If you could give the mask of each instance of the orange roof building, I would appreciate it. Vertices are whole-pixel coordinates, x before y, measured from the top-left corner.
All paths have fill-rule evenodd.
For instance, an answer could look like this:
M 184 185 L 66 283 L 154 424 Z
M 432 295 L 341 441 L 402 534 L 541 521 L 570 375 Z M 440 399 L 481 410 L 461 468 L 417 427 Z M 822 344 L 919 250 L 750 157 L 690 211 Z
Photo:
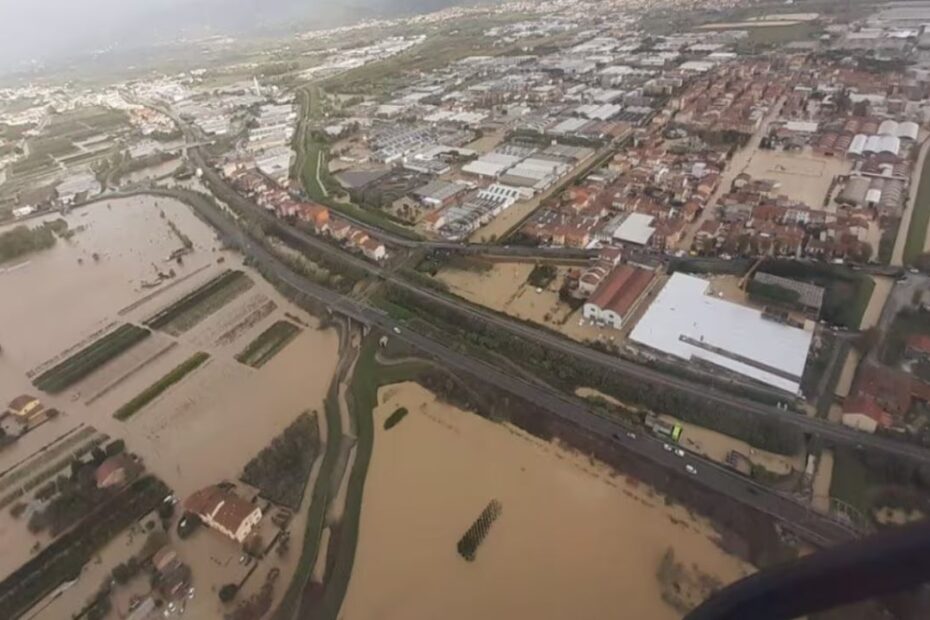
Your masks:
M 262 517 L 262 512 L 260 508 L 238 496 L 232 490 L 213 485 L 200 490 L 188 497 L 183 504 L 186 511 L 196 514 L 206 524 L 210 527 L 241 543 L 245 541 L 253 529 L 260 521 Z
M 625 320 L 632 314 L 646 291 L 654 280 L 655 274 L 651 271 L 627 265 L 620 265 L 603 279 L 583 306 L 583 318 L 599 323 L 609 325 L 616 329 L 621 329 Z

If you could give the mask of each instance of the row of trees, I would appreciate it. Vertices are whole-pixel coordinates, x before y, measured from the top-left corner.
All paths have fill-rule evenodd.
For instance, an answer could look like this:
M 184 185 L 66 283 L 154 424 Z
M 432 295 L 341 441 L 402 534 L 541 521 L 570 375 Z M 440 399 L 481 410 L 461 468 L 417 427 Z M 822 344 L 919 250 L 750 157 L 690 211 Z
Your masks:
M 245 467 L 241 480 L 259 489 L 262 496 L 277 504 L 283 505 L 295 510 L 299 508 L 310 471 L 320 449 L 320 441 L 316 413 L 310 414 L 304 412 L 253 459 Z
M 20 257 L 30 253 L 52 247 L 56 241 L 52 227 L 45 225 L 32 228 L 22 225 L 0 234 L 0 263 Z
M 502 505 L 497 499 L 493 499 L 489 503 L 457 543 L 457 550 L 460 555 L 468 561 L 474 561 L 477 549 L 489 533 L 490 527 L 493 523 L 500 515 L 502 511 Z

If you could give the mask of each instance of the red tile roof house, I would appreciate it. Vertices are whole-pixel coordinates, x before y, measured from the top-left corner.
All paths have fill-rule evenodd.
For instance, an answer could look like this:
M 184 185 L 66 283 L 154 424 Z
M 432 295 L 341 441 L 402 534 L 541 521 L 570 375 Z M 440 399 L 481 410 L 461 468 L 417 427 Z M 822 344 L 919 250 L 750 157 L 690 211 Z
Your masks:
M 616 329 L 621 329 L 624 320 L 632 314 L 638 302 L 654 279 L 654 272 L 626 265 L 622 265 L 616 268 L 600 282 L 597 288 L 583 306 L 583 315 L 585 319 L 607 324 Z
M 107 488 L 117 486 L 121 486 L 137 475 L 141 467 L 128 456 L 124 452 L 105 459 L 97 468 L 95 472 L 96 488 Z
M 197 491 L 185 500 L 184 507 L 186 511 L 196 514 L 205 524 L 242 544 L 248 537 L 252 530 L 260 521 L 262 517 L 262 512 L 260 508 L 236 495 L 234 491 L 214 485 Z
M 900 421 L 910 408 L 914 400 L 930 401 L 930 385 L 916 379 L 905 372 L 873 365 L 864 365 L 857 375 L 852 394 L 844 404 L 842 420 L 844 424 L 872 432 L 878 427 L 888 428 L 901 425 Z
M 911 359 L 924 360 L 930 360 L 930 335 L 924 334 L 912 334 L 907 338 L 905 356 Z

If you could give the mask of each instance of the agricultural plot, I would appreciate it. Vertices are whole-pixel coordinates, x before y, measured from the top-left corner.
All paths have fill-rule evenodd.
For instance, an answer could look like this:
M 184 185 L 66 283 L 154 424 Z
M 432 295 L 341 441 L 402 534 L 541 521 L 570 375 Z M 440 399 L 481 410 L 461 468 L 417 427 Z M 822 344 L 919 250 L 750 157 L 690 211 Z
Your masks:
M 131 324 L 124 324 L 114 331 L 93 342 L 35 378 L 33 382 L 36 388 L 52 394 L 60 392 L 87 376 L 92 372 L 150 335 L 150 330 Z
M 254 368 L 258 368 L 265 364 L 279 352 L 300 333 L 301 329 L 287 321 L 282 320 L 275 323 L 258 336 L 241 352 L 236 357 L 237 361 Z
M 254 283 L 243 271 L 227 270 L 198 289 L 188 294 L 162 310 L 145 322 L 148 327 L 165 331 L 174 335 L 178 335 L 190 329 L 252 287 Z
M 165 391 L 202 365 L 211 356 L 204 352 L 198 352 L 164 376 L 117 410 L 114 414 L 114 418 L 125 421 L 155 399 Z

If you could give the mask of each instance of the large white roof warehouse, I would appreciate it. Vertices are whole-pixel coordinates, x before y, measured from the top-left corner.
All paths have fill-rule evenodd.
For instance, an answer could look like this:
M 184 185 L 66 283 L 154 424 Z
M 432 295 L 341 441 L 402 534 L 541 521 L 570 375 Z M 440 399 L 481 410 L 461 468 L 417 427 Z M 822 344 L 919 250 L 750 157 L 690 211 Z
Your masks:
M 690 275 L 675 272 L 668 281 L 630 335 L 631 341 L 689 361 L 701 361 L 722 367 L 792 393 L 798 393 L 813 333 L 764 318 L 760 311 L 707 295 L 709 281 Z

